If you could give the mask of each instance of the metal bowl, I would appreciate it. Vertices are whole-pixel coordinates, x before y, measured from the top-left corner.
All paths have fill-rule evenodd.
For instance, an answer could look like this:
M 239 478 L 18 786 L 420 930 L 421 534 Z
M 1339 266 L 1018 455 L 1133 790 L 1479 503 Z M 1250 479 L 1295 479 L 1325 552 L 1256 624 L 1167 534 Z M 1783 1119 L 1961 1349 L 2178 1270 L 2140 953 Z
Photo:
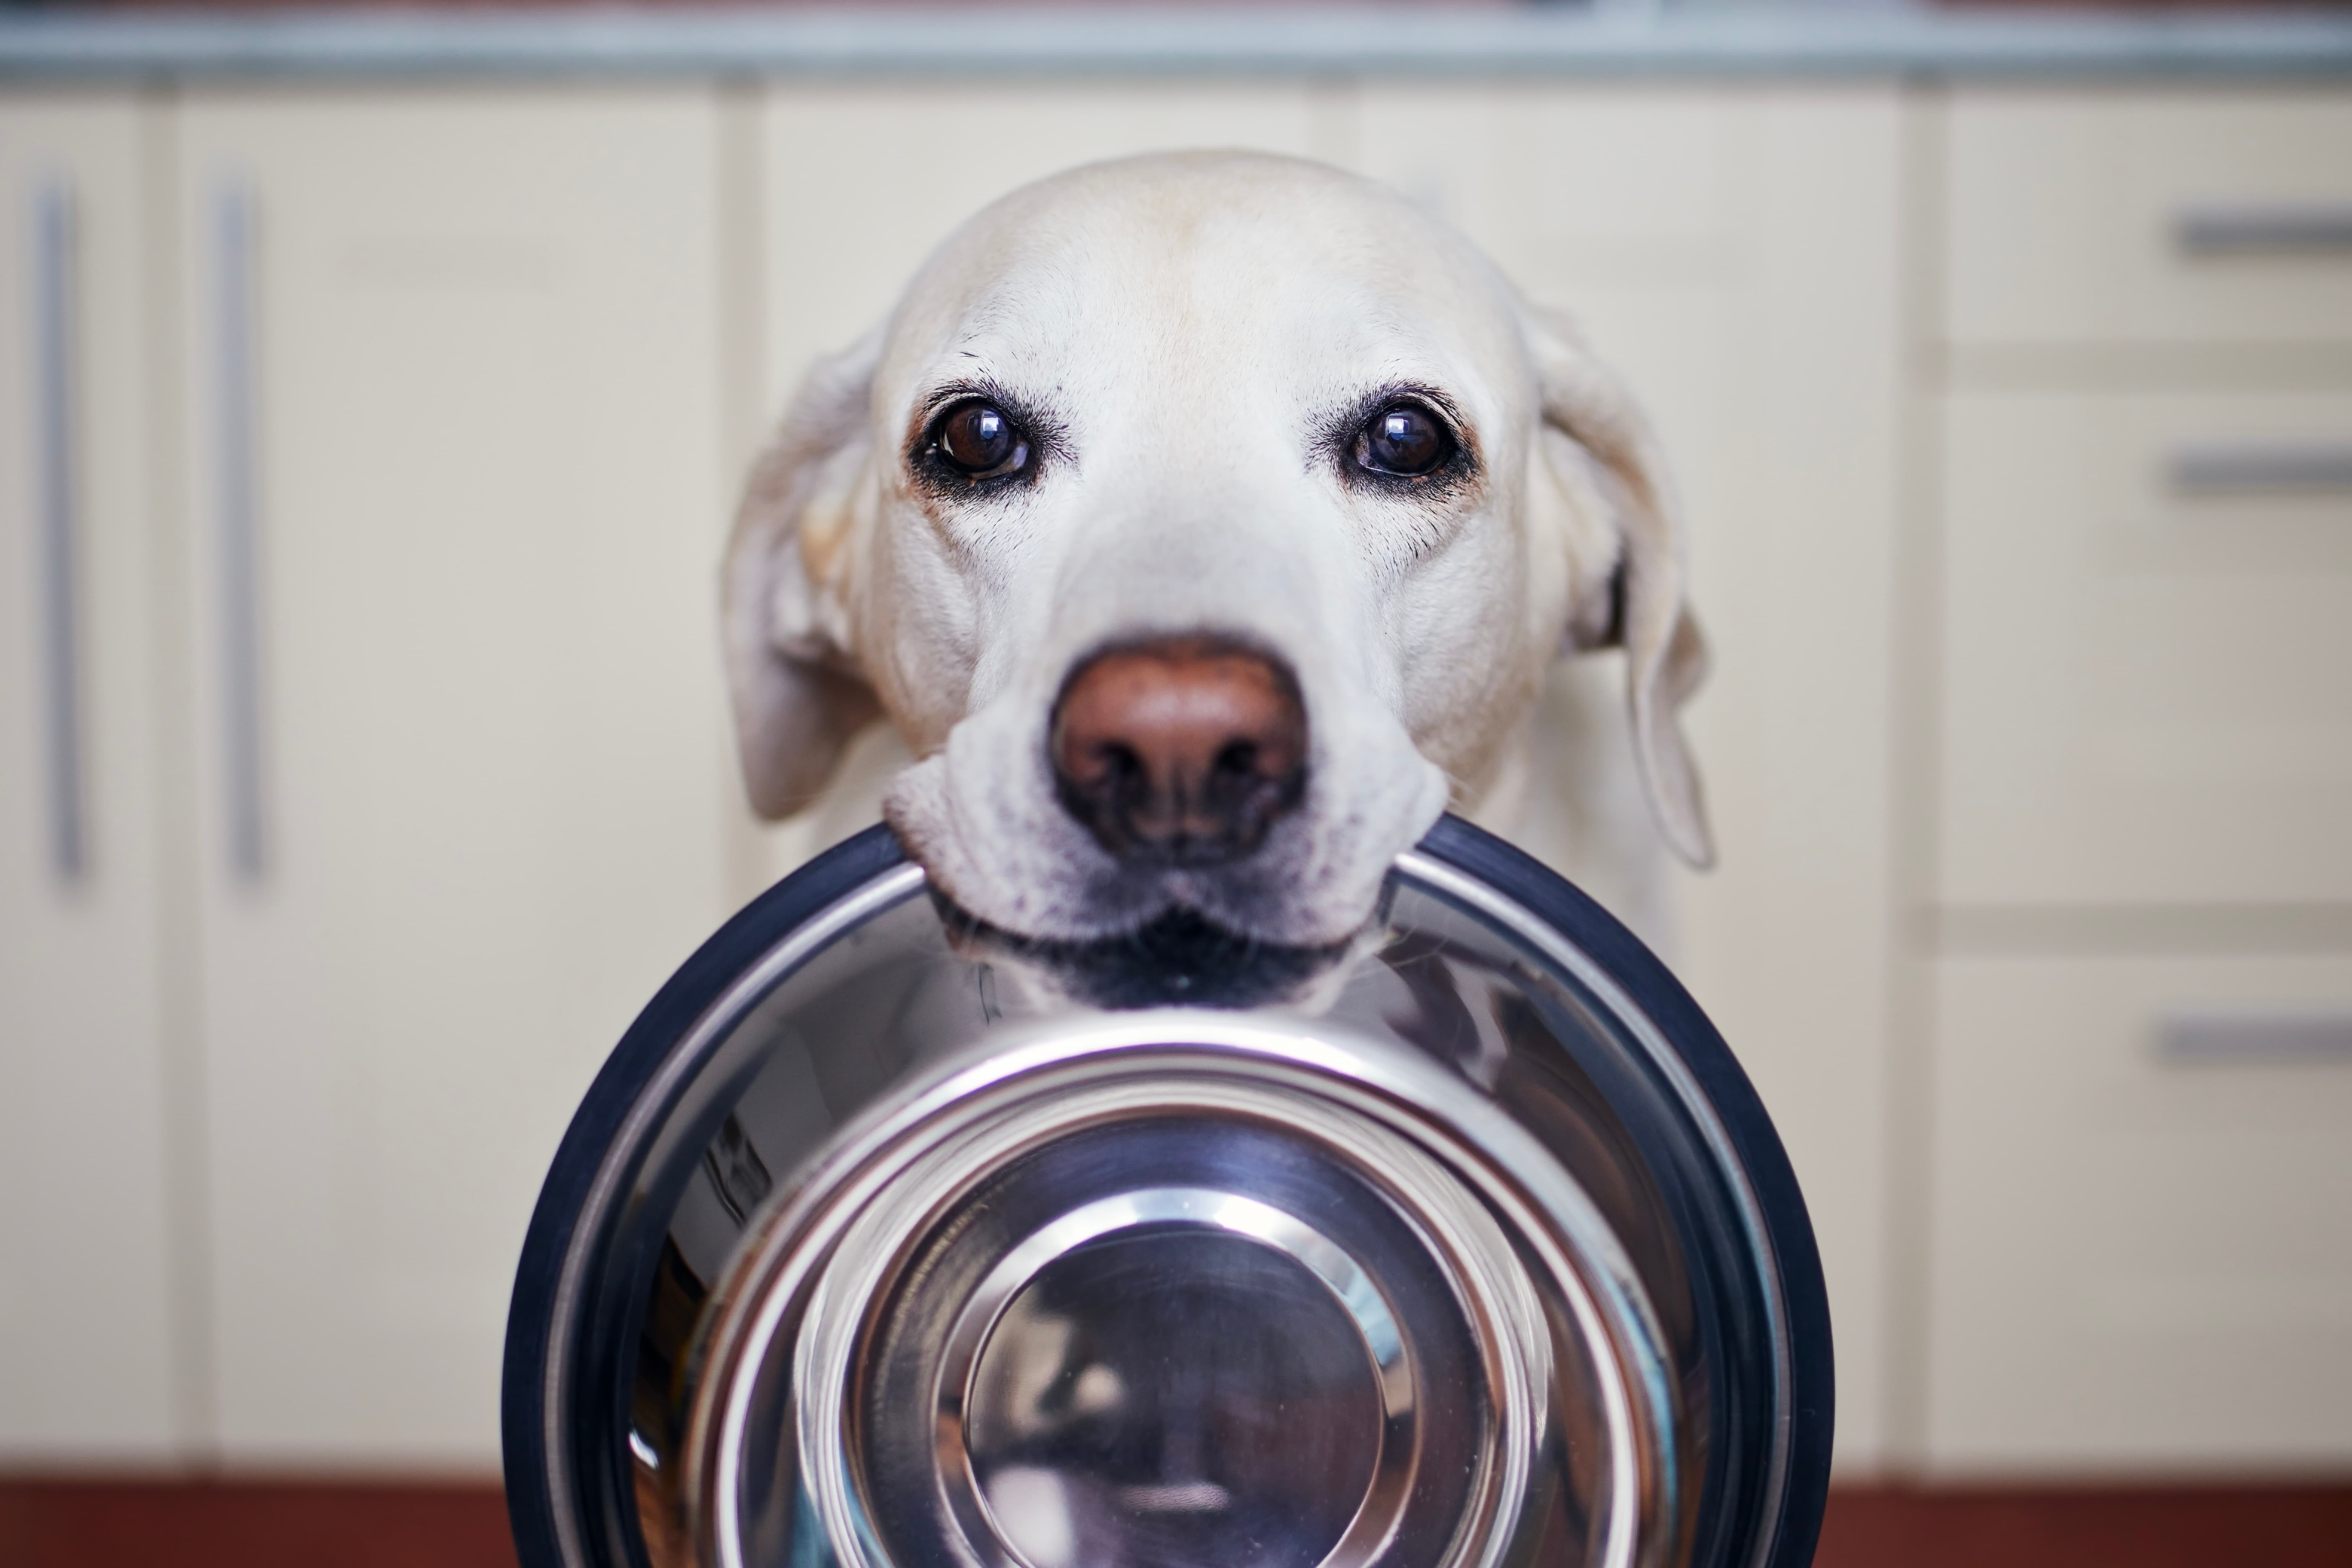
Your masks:
M 1832 1416 L 1831 1333 L 1803 1201 L 1761 1106 L 1717 1034 L 1658 962 L 1594 903 L 1510 847 L 1450 817 L 1393 868 L 1373 927 L 1346 948 L 1304 952 L 1244 946 L 1177 923 L 1114 947 L 1042 948 L 971 925 L 877 828 L 840 846 L 747 907 L 671 979 L 609 1058 L 562 1144 L 528 1236 L 509 1320 L 504 1382 L 507 1492 L 524 1568 L 1799 1568 L 1810 1560 L 1825 1494 Z

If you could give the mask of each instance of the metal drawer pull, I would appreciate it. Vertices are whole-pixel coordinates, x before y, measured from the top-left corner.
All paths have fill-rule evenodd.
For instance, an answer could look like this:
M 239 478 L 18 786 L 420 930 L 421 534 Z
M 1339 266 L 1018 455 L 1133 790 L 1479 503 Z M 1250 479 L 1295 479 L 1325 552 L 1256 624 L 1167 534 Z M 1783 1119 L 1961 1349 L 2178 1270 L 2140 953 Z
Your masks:
M 2352 1011 L 2189 1011 L 2159 1018 L 2155 1034 L 2155 1054 L 2160 1061 L 2180 1065 L 2281 1063 L 2352 1063 Z
M 31 212 L 37 484 L 38 574 L 41 601 L 42 710 L 51 868 L 61 882 L 81 881 L 88 865 L 80 647 L 76 334 L 76 215 L 72 187 L 61 178 L 44 182 L 32 192 Z
M 2185 495 L 2214 495 L 2252 491 L 2267 492 L 2352 489 L 2352 443 L 2319 442 L 2213 442 L 2181 444 L 2171 450 L 2166 463 L 2172 489 Z
M 267 861 L 261 700 L 257 374 L 255 278 L 256 203 L 250 187 L 232 180 L 217 188 L 214 209 L 218 583 L 222 671 L 222 740 L 228 867 L 235 879 L 250 885 L 263 878 Z
M 2172 226 L 2176 245 L 2185 255 L 2210 257 L 2263 253 L 2322 254 L 2352 253 L 2352 205 L 2248 205 L 2193 206 L 2176 213 Z

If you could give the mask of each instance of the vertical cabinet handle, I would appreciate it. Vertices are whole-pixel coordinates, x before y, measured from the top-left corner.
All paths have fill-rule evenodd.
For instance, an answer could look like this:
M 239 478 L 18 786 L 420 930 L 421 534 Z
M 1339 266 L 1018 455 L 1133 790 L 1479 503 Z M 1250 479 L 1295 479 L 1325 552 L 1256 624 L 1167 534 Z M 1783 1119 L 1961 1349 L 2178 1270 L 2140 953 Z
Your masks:
M 228 870 L 235 880 L 257 884 L 267 871 L 268 852 L 264 771 L 262 710 L 257 285 L 257 216 L 254 190 L 243 180 L 227 180 L 215 188 L 212 211 L 215 330 L 217 574 L 221 674 L 222 759 Z
M 31 218 L 37 479 L 37 561 L 41 705 L 50 862 L 54 875 L 64 883 L 80 882 L 88 869 L 81 654 L 77 334 L 76 215 L 73 187 L 59 176 L 43 182 L 32 192 Z

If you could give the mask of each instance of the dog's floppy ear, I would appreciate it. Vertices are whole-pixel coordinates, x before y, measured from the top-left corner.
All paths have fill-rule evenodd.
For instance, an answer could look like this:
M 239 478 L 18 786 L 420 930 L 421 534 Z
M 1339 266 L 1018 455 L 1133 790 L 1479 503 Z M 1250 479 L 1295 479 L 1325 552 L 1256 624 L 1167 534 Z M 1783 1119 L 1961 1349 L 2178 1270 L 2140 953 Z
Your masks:
M 1622 384 L 1586 350 L 1566 321 L 1551 312 L 1527 310 L 1527 337 L 1541 397 L 1542 459 L 1580 514 L 1569 526 L 1590 535 L 1597 513 L 1606 537 L 1570 539 L 1569 547 L 1585 569 L 1574 576 L 1567 645 L 1577 651 L 1621 645 L 1625 654 L 1633 751 L 1650 804 L 1666 842 L 1685 859 L 1698 868 L 1713 864 L 1714 852 L 1697 773 L 1678 724 L 1677 710 L 1705 679 L 1707 664 L 1706 644 L 1686 602 L 1680 523 L 1654 434 Z
M 727 552 L 722 582 L 723 636 L 741 764 L 751 805 L 764 818 L 784 817 L 812 804 L 827 784 L 850 741 L 882 711 L 852 652 L 849 594 L 855 513 L 872 455 L 867 405 L 883 334 L 878 328 L 852 347 L 816 364 L 805 378 L 778 431 L 751 470 Z

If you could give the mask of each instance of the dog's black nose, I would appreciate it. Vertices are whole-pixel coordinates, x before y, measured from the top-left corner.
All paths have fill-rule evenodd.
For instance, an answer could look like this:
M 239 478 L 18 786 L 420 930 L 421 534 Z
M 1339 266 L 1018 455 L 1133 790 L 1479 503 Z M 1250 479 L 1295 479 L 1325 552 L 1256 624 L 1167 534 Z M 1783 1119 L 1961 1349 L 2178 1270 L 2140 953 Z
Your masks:
M 1138 863 L 1212 865 L 1254 851 L 1276 819 L 1299 804 L 1306 782 L 1307 719 L 1295 677 L 1284 664 L 1257 652 L 1213 637 L 1176 637 L 1130 644 L 1097 654 L 1072 671 L 1056 701 L 1048 746 L 1062 803 L 1112 854 Z

